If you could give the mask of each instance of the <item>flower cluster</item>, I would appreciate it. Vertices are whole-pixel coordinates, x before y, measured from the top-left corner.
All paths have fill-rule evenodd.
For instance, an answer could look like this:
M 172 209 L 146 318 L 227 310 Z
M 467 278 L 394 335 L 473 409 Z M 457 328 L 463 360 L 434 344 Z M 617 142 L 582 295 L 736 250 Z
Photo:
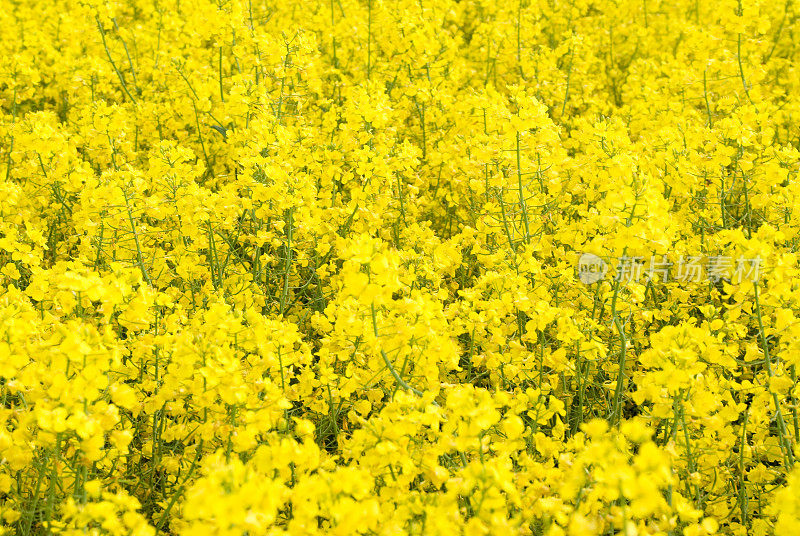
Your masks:
M 312 0 L 0 0 L 0 535 L 308 534 L 745 535 L 789 534 L 800 529 L 800 183 L 800 4 L 789 0 L 664 1 Z M 688 285 L 668 272 L 690 265 L 712 272 Z M 622 266 L 606 278 L 602 259 L 640 259 Z M 655 277 L 629 277 L 650 259 L 656 264 Z M 757 274 L 737 261 L 758 259 Z

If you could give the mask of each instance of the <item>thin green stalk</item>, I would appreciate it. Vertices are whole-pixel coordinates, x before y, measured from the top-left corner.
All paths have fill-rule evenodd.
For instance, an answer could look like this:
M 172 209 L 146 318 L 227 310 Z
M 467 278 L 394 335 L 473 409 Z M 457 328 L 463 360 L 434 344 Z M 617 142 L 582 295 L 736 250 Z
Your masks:
M 371 78 L 371 70 L 372 66 L 371 62 L 372 42 L 372 0 L 368 0 L 368 32 L 367 55 L 367 79 L 370 80 Z
M 385 352 L 381 347 L 380 353 L 384 362 L 398 385 L 407 391 L 409 391 L 421 397 L 423 393 L 410 385 L 400 376 L 389 359 Z M 374 336 L 378 339 L 379 337 L 377 325 L 377 321 L 374 303 L 371 306 L 371 312 Z
M 221 102 L 225 101 L 224 97 L 223 78 L 223 72 L 222 61 L 223 57 L 222 50 L 222 45 L 219 48 L 219 60 L 218 64 L 219 78 L 219 86 L 220 98 Z
M 564 98 L 561 109 L 561 116 L 563 116 L 565 112 L 566 106 L 569 98 L 570 90 L 571 75 L 573 66 L 574 50 L 574 46 L 570 46 L 570 56 L 568 66 L 566 81 L 566 86 Z
M 528 217 L 523 187 L 521 167 L 520 135 L 518 131 L 516 134 L 516 160 L 517 168 L 518 190 L 518 194 L 519 200 L 525 232 L 525 240 L 526 244 L 530 242 L 530 234 Z
M 141 96 L 141 90 L 139 89 L 136 74 L 130 53 L 124 38 L 119 34 L 119 39 L 123 45 L 130 68 L 134 86 L 136 90 L 137 95 Z M 112 21 L 116 30 L 120 34 L 120 29 L 117 23 L 115 17 Z
M 125 94 L 127 95 L 134 104 L 138 103 L 129 90 L 125 81 L 122 75 L 111 56 L 109 49 L 107 45 L 105 32 L 100 22 L 99 18 L 96 17 L 96 22 L 98 29 L 100 32 L 104 48 L 110 63 L 116 74 L 121 84 Z
M 123 192 L 129 221 L 133 235 L 137 256 L 137 262 L 143 277 L 148 285 L 152 286 L 152 282 L 147 272 L 144 262 L 137 231 L 134 220 L 132 215 L 132 211 L 127 193 L 123 188 Z
M 788 436 L 778 395 L 770 388 L 776 413 L 776 420 L 778 425 L 779 441 L 784 459 L 784 463 L 787 468 L 791 469 L 794 464 L 794 456 L 792 450 L 791 442 Z M 756 307 L 756 314 L 759 331 L 759 337 L 764 354 L 767 371 L 770 379 L 774 376 L 769 350 L 764 329 L 758 289 L 758 283 L 754 280 L 754 299 Z
M 197 447 L 197 451 L 194 459 L 186 475 L 176 491 L 171 497 L 158 521 L 155 526 L 155 534 L 157 535 L 161 530 L 172 508 L 179 497 L 182 493 L 187 483 L 194 473 L 196 469 L 202 453 L 203 445 L 203 440 L 201 439 Z
M 705 69 L 704 72 L 703 85 L 704 83 L 704 96 L 706 108 L 708 119 L 708 124 L 710 129 L 713 128 L 713 123 L 709 101 L 708 95 L 707 82 L 707 69 Z
M 293 208 L 288 210 L 288 215 L 286 225 L 286 254 L 284 270 L 284 276 L 283 287 L 280 298 L 280 309 L 279 313 L 282 317 L 286 310 L 286 303 L 288 298 L 290 273 L 291 269 L 292 257 L 293 220 Z
M 745 93 L 750 103 L 754 106 L 756 106 L 752 99 L 750 95 L 747 81 L 745 76 L 744 71 L 742 60 L 742 54 L 741 50 L 742 46 L 742 34 L 738 32 L 737 39 L 737 59 L 740 77 Z M 742 16 L 743 11 L 742 4 L 741 0 L 739 0 L 738 5 L 738 15 Z
M 741 524 L 746 527 L 747 526 L 748 512 L 748 498 L 745 478 L 744 455 L 746 440 L 746 432 L 749 419 L 749 407 L 745 409 L 740 442 L 739 457 L 739 504 L 741 512 Z

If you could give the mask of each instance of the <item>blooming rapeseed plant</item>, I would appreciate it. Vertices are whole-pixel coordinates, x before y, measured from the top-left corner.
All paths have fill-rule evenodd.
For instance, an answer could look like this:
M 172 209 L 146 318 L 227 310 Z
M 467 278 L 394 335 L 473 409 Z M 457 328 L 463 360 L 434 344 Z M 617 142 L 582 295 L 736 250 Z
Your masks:
M 800 385 L 796 374 L 800 361 L 800 4 L 791 0 L 645 1 L 441 0 L 0 0 L 0 535 L 490 534 L 563 535 L 786 535 L 800 530 Z M 592 280 L 579 277 L 580 264 L 593 263 Z

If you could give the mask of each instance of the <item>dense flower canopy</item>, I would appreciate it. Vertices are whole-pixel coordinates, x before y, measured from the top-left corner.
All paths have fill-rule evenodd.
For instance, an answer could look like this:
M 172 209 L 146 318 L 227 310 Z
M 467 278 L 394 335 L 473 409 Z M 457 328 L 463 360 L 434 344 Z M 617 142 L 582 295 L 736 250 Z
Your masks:
M 503 534 L 557 535 L 783 535 L 800 530 L 800 423 L 796 366 L 800 360 L 800 184 L 800 3 L 789 0 L 508 0 L 0 0 L 0 533 L 12 535 Z

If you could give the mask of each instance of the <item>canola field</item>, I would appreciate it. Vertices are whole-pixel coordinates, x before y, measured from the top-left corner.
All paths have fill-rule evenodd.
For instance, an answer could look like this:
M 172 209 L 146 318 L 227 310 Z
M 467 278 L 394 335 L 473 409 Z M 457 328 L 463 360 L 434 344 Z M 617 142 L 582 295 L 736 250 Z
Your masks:
M 800 3 L 785 0 L 0 0 L 0 535 L 566 535 L 783 536 L 800 531 L 800 264 Z

